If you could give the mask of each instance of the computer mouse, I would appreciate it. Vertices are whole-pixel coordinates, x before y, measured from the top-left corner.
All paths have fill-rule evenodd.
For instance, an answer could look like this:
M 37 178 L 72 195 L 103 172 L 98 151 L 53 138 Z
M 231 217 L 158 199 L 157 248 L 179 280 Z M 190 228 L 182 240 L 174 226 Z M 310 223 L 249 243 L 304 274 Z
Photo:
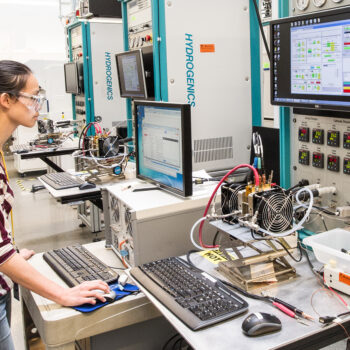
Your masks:
M 79 186 L 80 191 L 81 190 L 83 190 L 95 188 L 97 186 L 93 183 L 87 182 L 85 182 L 83 183 Z
M 107 302 L 111 302 L 115 300 L 116 298 L 116 291 L 115 293 L 112 289 L 110 292 L 111 293 L 103 294 L 103 296 L 106 300 Z
M 246 335 L 251 336 L 256 336 L 276 331 L 279 331 L 282 327 L 281 321 L 275 316 L 271 314 L 261 312 L 253 313 L 246 317 L 242 324 L 242 330 Z

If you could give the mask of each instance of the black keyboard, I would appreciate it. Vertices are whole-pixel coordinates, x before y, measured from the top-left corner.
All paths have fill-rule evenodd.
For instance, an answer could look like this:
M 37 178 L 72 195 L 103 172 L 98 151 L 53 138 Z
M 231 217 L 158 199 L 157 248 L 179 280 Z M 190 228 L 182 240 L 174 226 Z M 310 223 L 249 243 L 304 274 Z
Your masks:
M 46 174 L 40 177 L 41 181 L 42 180 L 50 186 L 57 190 L 61 190 L 71 188 L 78 187 L 84 183 L 85 181 L 80 178 L 65 172 L 58 172 L 56 173 L 52 173 Z
M 75 286 L 85 281 L 94 280 L 102 280 L 107 283 L 111 283 L 117 281 L 119 276 L 118 273 L 111 269 L 81 245 L 77 244 L 71 246 L 46 252 L 43 256 L 44 259 L 57 274 L 71 287 Z
M 173 257 L 145 264 L 130 270 L 132 276 L 182 321 L 193 330 L 197 330 L 224 320 L 245 312 L 248 308 L 248 304 L 219 281 L 206 273 L 194 269 L 182 259 Z

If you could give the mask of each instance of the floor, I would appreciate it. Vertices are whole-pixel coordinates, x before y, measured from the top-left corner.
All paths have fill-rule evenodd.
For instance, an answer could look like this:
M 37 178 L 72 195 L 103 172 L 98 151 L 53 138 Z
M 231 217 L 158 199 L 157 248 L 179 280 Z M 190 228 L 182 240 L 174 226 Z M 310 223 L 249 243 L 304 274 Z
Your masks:
M 20 177 L 13 167 L 13 163 L 10 159 L 7 164 L 10 179 L 10 183 L 15 194 L 15 204 L 13 209 L 15 240 L 18 247 L 32 249 L 39 253 L 44 251 L 78 242 L 83 244 L 91 242 L 97 236 L 91 233 L 88 228 L 79 228 L 81 221 L 77 219 L 76 207 L 72 207 L 68 205 L 62 205 L 52 198 L 45 189 L 34 194 L 30 192 L 32 185 L 40 185 L 35 176 Z M 11 328 L 16 350 L 24 350 L 24 334 L 22 324 L 22 315 L 21 304 L 17 300 L 13 299 L 12 308 L 12 321 Z M 99 237 L 103 236 L 100 232 Z
M 68 205 L 62 205 L 54 200 L 45 189 L 34 194 L 30 192 L 31 186 L 40 182 L 34 177 L 29 177 L 21 178 L 13 167 L 13 162 L 9 161 L 7 163 L 10 178 L 10 182 L 15 194 L 14 217 L 14 227 L 16 244 L 20 248 L 28 248 L 33 249 L 37 252 L 49 250 L 53 248 L 65 246 L 76 242 L 83 243 L 91 242 L 96 236 L 90 232 L 88 228 L 79 228 L 80 221 L 77 218 L 76 208 Z M 17 300 L 13 300 L 12 307 L 12 321 L 11 328 L 16 350 L 25 350 L 24 341 L 24 334 L 22 324 L 22 315 L 21 304 Z M 346 341 L 344 340 L 323 349 L 334 350 L 342 350 L 346 349 Z M 104 234 L 100 233 L 100 237 Z

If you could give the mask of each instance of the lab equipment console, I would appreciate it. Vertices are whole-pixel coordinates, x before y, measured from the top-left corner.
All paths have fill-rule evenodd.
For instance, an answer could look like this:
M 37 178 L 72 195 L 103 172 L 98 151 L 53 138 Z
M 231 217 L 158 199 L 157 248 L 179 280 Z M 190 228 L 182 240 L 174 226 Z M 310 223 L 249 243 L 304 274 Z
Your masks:
M 350 185 L 350 119 L 321 116 L 317 116 L 301 114 L 294 114 L 290 121 L 291 143 L 291 183 L 295 184 L 303 179 L 307 179 L 310 184 L 318 184 L 321 186 L 333 186 L 337 189 L 335 194 L 324 195 L 320 198 L 314 198 L 314 205 L 329 208 L 335 208 L 339 206 L 347 206 L 349 201 Z M 326 225 L 330 228 L 336 225 L 338 227 L 343 225 L 341 221 L 328 220 Z M 324 230 L 324 225 L 318 227 L 314 227 L 315 231 Z M 308 133 L 310 137 L 305 137 Z
M 62 278 L 65 283 L 71 287 L 75 286 L 85 281 L 94 280 L 102 280 L 107 283 L 111 283 L 118 280 L 119 275 L 81 245 L 78 244 L 45 252 L 43 258 L 58 275 Z
M 135 266 L 155 260 L 184 254 L 193 248 L 190 238 L 190 231 L 194 223 L 202 216 L 209 198 L 215 186 L 210 184 L 195 186 L 193 196 L 184 198 L 159 189 L 155 190 L 141 191 L 146 188 L 155 187 L 141 180 L 137 179 L 125 181 L 115 185 L 102 188 L 103 205 L 106 235 L 106 245 L 111 248 L 129 266 Z M 205 226 L 204 231 L 205 240 L 212 240 L 215 234 L 214 228 Z M 216 198 L 220 202 L 220 194 Z
M 225 286 L 218 280 L 205 272 L 202 272 L 193 268 L 180 258 L 173 257 L 141 265 L 130 270 L 131 275 L 192 330 L 197 330 L 213 324 L 217 323 L 245 312 L 248 308 L 247 302 L 242 299 Z

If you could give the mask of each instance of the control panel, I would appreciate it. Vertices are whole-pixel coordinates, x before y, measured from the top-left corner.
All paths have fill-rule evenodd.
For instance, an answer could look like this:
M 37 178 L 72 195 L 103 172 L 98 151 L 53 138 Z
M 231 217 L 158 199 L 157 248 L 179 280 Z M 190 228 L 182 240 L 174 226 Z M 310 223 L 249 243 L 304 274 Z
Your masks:
M 292 179 L 292 185 L 303 179 L 307 179 L 311 183 L 317 183 L 323 186 L 335 186 L 337 189 L 337 194 L 330 197 L 331 203 L 322 202 L 328 206 L 332 205 L 337 206 L 348 205 L 350 198 L 350 119 L 299 115 L 295 114 L 291 119 L 291 144 L 292 164 L 291 169 Z M 311 132 L 311 138 L 307 137 Z
M 292 0 L 291 3 L 291 13 L 293 16 L 300 15 L 312 12 L 322 11 L 323 10 L 327 10 L 339 7 L 348 6 L 350 5 L 350 0 Z
M 144 47 L 153 45 L 152 18 L 151 0 L 133 0 L 127 3 L 128 23 L 128 34 L 129 50 L 135 50 Z
M 79 74 L 83 76 L 83 43 L 82 28 L 80 25 L 75 27 L 71 29 L 71 49 L 72 55 L 71 60 L 78 63 L 78 70 L 80 70 Z M 84 126 L 86 121 L 86 105 L 84 90 L 78 95 L 73 95 L 75 96 L 74 100 L 75 106 L 74 108 L 77 121 L 82 121 L 82 125 Z
M 318 197 L 314 197 L 314 206 L 329 208 L 332 212 L 337 207 L 350 205 L 350 119 L 327 117 L 311 116 L 295 114 L 291 117 L 291 185 L 294 185 L 302 179 L 307 179 L 310 184 L 318 184 L 322 187 L 334 186 L 337 189 L 335 194 L 329 193 Z M 342 227 L 348 224 L 344 219 L 339 218 L 315 211 L 311 215 L 305 228 L 315 232 L 322 232 L 337 227 Z M 311 136 L 309 141 L 307 135 L 310 129 Z

